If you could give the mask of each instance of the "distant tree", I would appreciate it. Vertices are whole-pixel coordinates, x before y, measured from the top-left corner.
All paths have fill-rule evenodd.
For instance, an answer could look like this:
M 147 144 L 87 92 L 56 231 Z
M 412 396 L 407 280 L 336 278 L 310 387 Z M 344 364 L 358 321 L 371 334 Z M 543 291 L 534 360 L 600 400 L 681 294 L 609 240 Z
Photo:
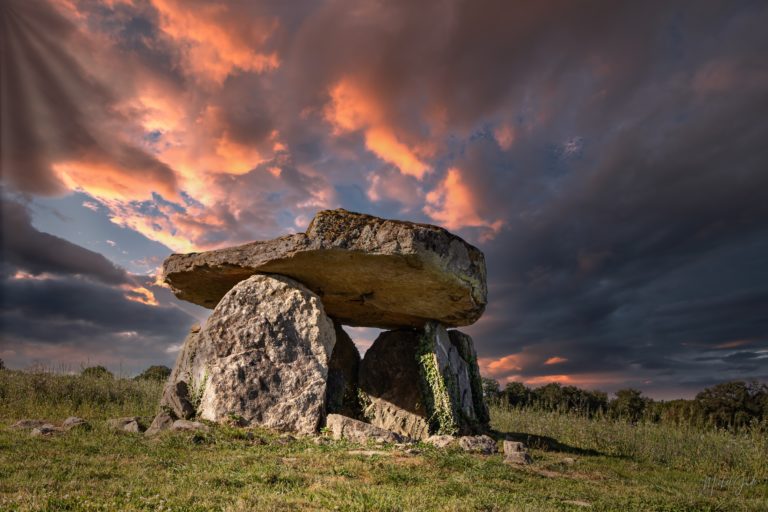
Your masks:
M 765 405 L 768 400 L 768 386 L 754 382 L 748 384 L 742 381 L 732 381 L 719 384 L 705 389 L 696 396 L 696 401 L 700 406 L 705 419 L 715 426 L 722 428 L 737 428 L 747 425 L 754 419 L 765 418 Z
M 616 398 L 610 402 L 609 407 L 610 412 L 613 417 L 627 420 L 632 422 L 636 422 L 642 418 L 648 401 L 639 390 L 629 388 L 616 391 Z
M 93 378 L 97 378 L 110 379 L 114 378 L 113 374 L 103 366 L 95 366 L 84 368 L 81 372 L 81 376 L 86 377 Z
M 139 380 L 149 380 L 164 381 L 168 379 L 171 373 L 171 369 L 166 366 L 160 365 L 153 365 L 144 370 L 144 371 L 134 379 Z
M 0 370 L 4 370 L 6 369 L 5 366 L 4 362 L 1 358 L 0 361 Z
M 525 386 L 522 382 L 508 382 L 502 393 L 503 400 L 511 407 L 526 407 L 531 405 L 531 401 L 532 393 L 530 389 Z
M 533 400 L 541 407 L 548 410 L 563 410 L 567 409 L 567 402 L 563 388 L 559 383 L 553 382 L 540 387 L 533 391 Z
M 483 396 L 486 404 L 490 406 L 490 405 L 498 403 L 500 395 L 499 383 L 495 379 L 489 378 L 482 378 L 482 386 Z

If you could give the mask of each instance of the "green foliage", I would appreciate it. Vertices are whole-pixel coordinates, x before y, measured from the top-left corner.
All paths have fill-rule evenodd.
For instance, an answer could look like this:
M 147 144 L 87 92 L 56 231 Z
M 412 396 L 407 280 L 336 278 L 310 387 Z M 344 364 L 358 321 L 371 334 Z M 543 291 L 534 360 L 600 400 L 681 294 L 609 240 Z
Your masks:
M 6 369 L 5 366 L 4 362 L 1 358 L 0 361 L 0 370 L 4 370 Z
M 166 366 L 160 365 L 154 365 L 149 367 L 136 377 L 137 380 L 154 380 L 164 382 L 168 379 L 171 373 L 171 369 Z
M 498 381 L 494 379 L 490 378 L 482 378 L 482 391 L 483 397 L 489 407 L 498 403 L 501 393 Z
M 641 395 L 643 394 L 638 390 L 630 388 L 626 388 L 616 392 L 616 398 L 610 402 L 609 410 L 613 418 L 622 419 L 632 422 L 637 422 L 642 418 L 649 400 Z
M 81 375 L 88 378 L 107 379 L 113 379 L 114 375 L 108 370 L 103 366 L 95 366 L 91 367 L 86 367 L 81 370 Z
M 458 420 L 455 416 L 454 411 L 458 410 L 453 402 L 452 396 L 448 387 L 452 383 L 447 381 L 440 369 L 435 351 L 435 338 L 434 327 L 428 323 L 420 339 L 416 355 L 419 368 L 425 403 L 429 416 L 430 431 L 442 435 L 453 435 L 459 431 Z
M 748 383 L 739 381 L 734 381 L 719 384 L 704 390 L 695 397 L 700 407 L 701 412 L 706 420 L 713 425 L 722 428 L 742 428 L 755 421 L 768 420 L 768 386 L 757 382 Z
M 205 371 L 201 380 L 197 383 L 190 374 L 190 379 L 189 399 L 197 415 L 208 381 L 208 372 Z

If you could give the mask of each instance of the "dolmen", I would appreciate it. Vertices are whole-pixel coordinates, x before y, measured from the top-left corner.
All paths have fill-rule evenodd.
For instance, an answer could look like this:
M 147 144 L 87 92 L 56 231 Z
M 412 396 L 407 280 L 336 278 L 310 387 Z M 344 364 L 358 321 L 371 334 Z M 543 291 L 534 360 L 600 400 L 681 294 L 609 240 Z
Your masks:
M 483 253 L 457 236 L 437 226 L 385 219 L 340 209 L 318 212 L 305 232 L 208 252 L 172 255 L 164 262 L 163 277 L 177 297 L 214 310 L 204 326 L 194 326 L 186 339 L 162 396 L 155 431 L 179 419 L 198 419 L 258 426 L 300 434 L 313 434 L 325 425 L 327 417 L 359 426 L 361 422 L 419 441 L 434 435 L 468 435 L 486 431 L 489 419 L 483 399 L 476 353 L 471 336 L 451 328 L 469 325 L 480 319 L 487 302 L 486 267 Z M 342 325 L 385 328 L 362 358 Z

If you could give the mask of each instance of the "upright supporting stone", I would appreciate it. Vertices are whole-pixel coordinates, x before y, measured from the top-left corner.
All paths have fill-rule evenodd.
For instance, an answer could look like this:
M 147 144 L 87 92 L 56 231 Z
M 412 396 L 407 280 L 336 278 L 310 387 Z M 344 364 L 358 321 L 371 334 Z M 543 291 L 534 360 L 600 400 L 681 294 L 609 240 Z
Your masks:
M 430 322 L 421 330 L 399 330 L 383 332 L 366 354 L 361 364 L 360 387 L 365 402 L 363 414 L 374 425 L 417 439 L 425 439 L 432 434 L 467 434 L 482 431 L 487 423 L 487 411 L 482 403 L 482 390 L 477 379 L 479 374 L 471 338 L 461 333 L 451 334 L 437 322 Z
M 236 418 L 242 423 L 301 433 L 315 432 L 324 414 L 329 359 L 336 341 L 333 323 L 326 315 L 319 297 L 296 281 L 282 276 L 255 275 L 239 283 L 222 298 L 202 330 L 190 334 L 174 368 L 161 404 L 179 417 L 192 416 L 185 413 L 185 399 L 193 409 L 195 417 L 219 422 Z M 185 390 L 187 397 L 178 396 L 177 390 Z
M 353 418 L 357 418 L 360 414 L 360 409 L 358 397 L 358 378 L 360 362 L 360 356 L 357 348 L 352 340 L 339 324 L 334 322 L 336 341 L 328 366 L 328 379 L 326 405 L 327 414 L 338 414 Z

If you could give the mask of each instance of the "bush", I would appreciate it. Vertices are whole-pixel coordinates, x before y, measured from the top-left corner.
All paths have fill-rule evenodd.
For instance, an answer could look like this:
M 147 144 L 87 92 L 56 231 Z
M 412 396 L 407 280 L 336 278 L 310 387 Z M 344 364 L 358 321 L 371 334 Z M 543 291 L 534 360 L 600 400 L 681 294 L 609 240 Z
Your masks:
M 114 377 L 112 373 L 103 366 L 94 366 L 85 368 L 81 372 L 81 376 L 89 378 L 104 379 L 113 379 Z
M 153 365 L 146 369 L 141 374 L 136 377 L 136 380 L 145 380 L 166 381 L 169 377 L 171 373 L 171 369 L 165 366 L 161 365 Z
M 5 365 L 3 360 L 1 358 L 0 360 L 0 370 L 5 370 Z

